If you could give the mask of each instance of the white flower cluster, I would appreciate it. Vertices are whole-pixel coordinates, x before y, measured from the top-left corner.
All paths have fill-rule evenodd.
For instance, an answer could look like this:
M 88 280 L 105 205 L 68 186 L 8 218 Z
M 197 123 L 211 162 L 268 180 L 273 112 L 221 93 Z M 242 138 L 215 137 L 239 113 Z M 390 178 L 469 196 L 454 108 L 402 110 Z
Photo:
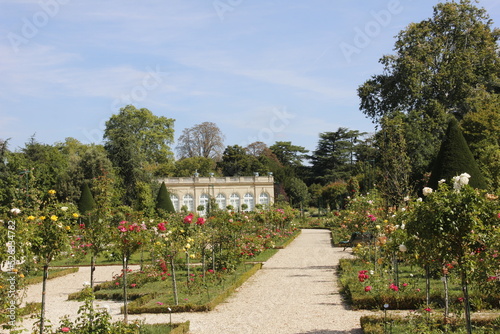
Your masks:
M 452 179 L 454 183 L 453 186 L 456 191 L 460 191 L 460 190 L 463 186 L 468 184 L 471 176 L 467 173 L 462 173 L 461 175 L 453 177 L 453 179 Z
M 433 191 L 433 189 L 429 187 L 424 187 L 422 191 L 424 196 L 426 196 L 430 195 Z

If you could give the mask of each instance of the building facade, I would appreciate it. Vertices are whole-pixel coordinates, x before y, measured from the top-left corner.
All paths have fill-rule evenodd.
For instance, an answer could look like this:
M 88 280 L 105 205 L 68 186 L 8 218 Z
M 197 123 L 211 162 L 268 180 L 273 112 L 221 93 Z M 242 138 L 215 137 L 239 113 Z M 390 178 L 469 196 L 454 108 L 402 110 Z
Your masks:
M 260 176 L 257 174 L 253 176 L 229 177 L 200 177 L 196 176 L 190 177 L 180 177 L 159 179 L 159 183 L 164 182 L 171 195 L 172 202 L 176 211 L 180 211 L 183 206 L 186 206 L 188 212 L 195 212 L 201 204 L 204 208 L 199 214 L 205 213 L 211 198 L 214 198 L 216 203 L 220 209 L 225 209 L 230 205 L 236 210 L 240 210 L 243 203 L 247 205 L 246 211 L 250 211 L 254 210 L 256 204 L 261 204 L 267 206 L 274 203 L 274 179 L 272 174 L 265 176 Z

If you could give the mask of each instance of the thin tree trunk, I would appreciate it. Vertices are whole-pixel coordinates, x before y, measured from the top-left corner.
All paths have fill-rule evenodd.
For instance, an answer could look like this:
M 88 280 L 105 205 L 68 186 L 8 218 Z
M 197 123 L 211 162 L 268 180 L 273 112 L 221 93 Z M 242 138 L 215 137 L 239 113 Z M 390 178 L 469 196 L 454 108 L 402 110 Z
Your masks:
M 425 267 L 426 285 L 426 303 L 427 307 L 429 307 L 430 301 L 430 273 L 429 264 L 426 264 Z
M 125 255 L 123 258 L 123 266 L 122 264 L 123 270 L 123 290 L 124 310 L 124 323 L 127 324 L 128 322 L 128 317 L 127 298 L 127 258 Z
M 43 334 L 44 330 L 45 311 L 46 301 L 46 284 L 48 277 L 48 264 L 46 263 L 43 268 L 43 272 L 42 293 L 41 311 L 40 320 L 40 334 Z
M 468 287 L 467 276 L 466 272 L 464 268 L 462 268 L 461 272 L 462 284 L 462 288 L 464 299 L 465 314 L 467 334 L 472 334 L 471 317 L 470 305 L 469 298 Z
M 174 260 L 174 255 L 171 255 L 170 258 L 170 263 L 171 269 L 172 275 L 171 273 L 172 280 L 173 292 L 175 305 L 178 305 L 178 295 L 176 278 Z
M 91 268 L 90 279 L 90 287 L 92 290 L 93 292 L 94 284 L 94 278 L 95 264 L 96 258 L 95 254 L 92 254 L 91 259 L 90 270 Z
M 449 296 L 448 279 L 448 275 L 445 274 L 443 278 L 444 287 L 445 297 L 445 304 L 444 317 L 444 321 L 445 325 L 448 324 L 449 308 Z
M 90 288 L 93 295 L 94 291 L 93 289 L 94 287 L 94 272 L 96 268 L 95 264 L 96 260 L 96 255 L 93 253 L 91 256 L 91 263 L 90 270 L 91 268 L 90 279 Z M 92 299 L 92 304 L 89 322 L 90 322 L 90 327 L 92 331 L 93 328 L 93 314 L 94 306 L 94 302 Z

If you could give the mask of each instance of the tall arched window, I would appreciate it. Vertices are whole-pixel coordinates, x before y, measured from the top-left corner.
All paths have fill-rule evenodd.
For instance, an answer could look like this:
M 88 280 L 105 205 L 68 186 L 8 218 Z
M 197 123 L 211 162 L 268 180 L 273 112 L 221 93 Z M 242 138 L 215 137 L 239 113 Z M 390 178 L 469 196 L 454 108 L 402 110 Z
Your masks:
M 193 196 L 189 194 L 185 194 L 183 198 L 183 206 L 184 204 L 187 208 L 188 213 L 189 212 L 193 212 L 194 210 L 194 203 Z
M 249 207 L 244 211 L 253 211 L 254 207 L 254 198 L 252 194 L 250 193 L 246 193 L 244 196 L 244 203 Z
M 170 198 L 172 202 L 174 208 L 177 213 L 179 210 L 179 198 L 176 196 L 178 195 L 170 194 Z
M 269 194 L 265 192 L 264 192 L 260 194 L 259 199 L 259 203 L 265 207 L 268 207 L 270 203 L 269 196 Z
M 201 205 L 204 207 L 202 211 L 200 211 L 201 214 L 206 215 L 207 212 L 210 199 L 209 195 L 207 194 L 202 194 L 200 197 L 199 201 L 199 205 Z
M 226 206 L 226 198 L 224 194 L 220 193 L 216 196 L 216 202 L 218 206 L 219 209 L 224 210 Z
M 229 202 L 232 207 L 233 205 L 234 210 L 238 210 L 240 206 L 240 198 L 238 194 L 234 193 L 233 192 L 230 196 Z

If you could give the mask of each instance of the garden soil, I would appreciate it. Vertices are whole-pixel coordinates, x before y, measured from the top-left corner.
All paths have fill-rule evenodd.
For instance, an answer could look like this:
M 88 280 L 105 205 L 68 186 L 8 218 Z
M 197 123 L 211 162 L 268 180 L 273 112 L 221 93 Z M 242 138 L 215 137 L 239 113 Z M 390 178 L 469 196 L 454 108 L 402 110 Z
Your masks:
M 232 333 L 245 334 L 333 334 L 362 333 L 359 320 L 362 315 L 370 314 L 370 311 L 352 311 L 342 302 L 335 272 L 340 258 L 352 256 L 350 250 L 342 251 L 342 248 L 331 246 L 330 231 L 317 229 L 306 229 L 287 247 L 281 250 L 264 264 L 262 268 L 246 282 L 229 298 L 210 312 L 192 313 L 172 313 L 172 322 L 190 321 L 191 334 L 228 334 Z M 57 325 L 61 317 L 68 315 L 75 318 L 80 303 L 73 301 L 67 301 L 67 294 L 80 290 L 85 282 L 89 280 L 89 267 L 84 267 L 77 273 L 47 281 L 47 317 L 53 325 Z M 137 319 L 149 323 L 166 323 L 170 321 L 169 314 L 129 315 L 129 321 Z M 121 267 L 117 266 L 97 267 L 96 273 L 96 281 L 110 280 L 113 275 L 120 273 Z M 121 302 L 98 302 L 97 304 L 110 310 L 113 320 L 123 320 L 120 310 Z M 26 301 L 41 301 L 41 283 L 28 288 Z M 31 329 L 34 319 L 25 319 L 22 323 L 22 328 Z

